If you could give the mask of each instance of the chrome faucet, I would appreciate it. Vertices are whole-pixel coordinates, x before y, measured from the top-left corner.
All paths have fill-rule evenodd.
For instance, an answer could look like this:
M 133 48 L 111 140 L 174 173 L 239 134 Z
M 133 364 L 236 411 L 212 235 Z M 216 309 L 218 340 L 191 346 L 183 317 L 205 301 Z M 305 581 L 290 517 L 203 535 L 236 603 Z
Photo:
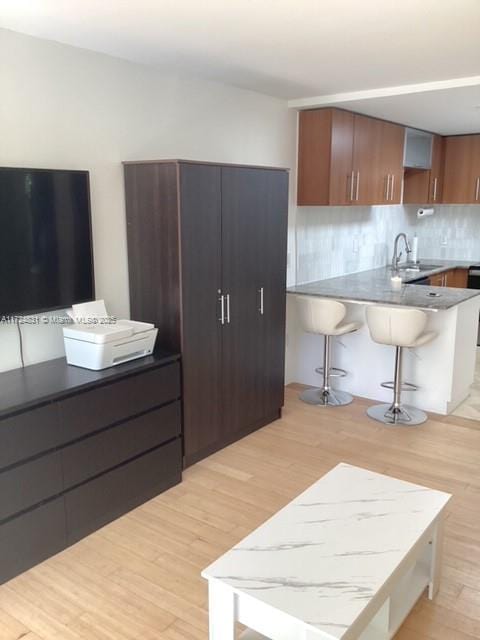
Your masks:
M 407 257 L 406 263 L 408 263 L 409 256 L 411 252 L 411 248 L 406 235 L 404 232 L 397 234 L 394 243 L 394 247 L 392 261 L 392 270 L 397 271 L 400 260 L 402 256 L 402 252 L 398 253 L 398 244 L 400 239 L 403 238 L 404 240 Z

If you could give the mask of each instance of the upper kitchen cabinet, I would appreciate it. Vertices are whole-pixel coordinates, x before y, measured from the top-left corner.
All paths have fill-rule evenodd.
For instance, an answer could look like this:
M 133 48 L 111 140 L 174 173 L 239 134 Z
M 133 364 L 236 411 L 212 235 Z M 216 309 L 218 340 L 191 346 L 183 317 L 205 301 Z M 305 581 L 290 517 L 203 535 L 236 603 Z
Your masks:
M 474 135 L 452 136 L 446 138 L 445 159 L 445 173 L 443 202 L 451 204 L 473 204 L 480 203 L 480 134 Z
M 381 131 L 380 188 L 381 186 L 380 198 L 377 202 L 388 204 L 400 204 L 402 196 L 403 162 L 403 154 L 405 130 L 403 126 L 383 121 L 381 121 Z
M 354 124 L 354 115 L 350 112 L 333 109 L 319 109 L 299 112 L 298 180 L 297 201 L 298 205 L 349 205 L 353 199 L 353 188 L 352 163 Z
M 336 109 L 321 109 L 300 112 L 299 122 L 298 205 L 368 205 L 400 202 L 401 190 L 404 135 L 403 127 L 372 118 Z
M 445 160 L 445 138 L 434 134 L 432 150 L 432 164 L 429 177 L 429 203 L 441 203 L 443 200 L 444 178 Z
M 352 173 L 351 204 L 360 205 L 367 205 L 379 203 L 382 199 L 382 168 L 381 164 L 382 154 L 382 137 L 383 123 L 379 120 L 355 114 L 354 119 L 353 153 L 352 158 Z
M 431 161 L 431 168 L 426 170 L 417 168 L 406 167 L 404 177 L 404 187 L 403 200 L 404 204 L 437 204 L 442 202 L 444 178 L 445 150 L 445 139 L 441 136 L 437 135 L 433 135 Z

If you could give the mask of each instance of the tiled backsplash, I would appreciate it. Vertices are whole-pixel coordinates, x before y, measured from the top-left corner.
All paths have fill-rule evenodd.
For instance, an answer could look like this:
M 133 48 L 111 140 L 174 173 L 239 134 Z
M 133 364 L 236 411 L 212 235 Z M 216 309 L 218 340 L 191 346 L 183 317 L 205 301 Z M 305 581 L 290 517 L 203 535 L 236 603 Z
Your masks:
M 465 259 L 480 263 L 480 206 L 455 206 L 445 205 L 435 206 L 435 215 L 418 220 L 416 214 L 418 207 L 397 205 L 392 206 L 358 207 L 298 207 L 296 221 L 297 283 L 327 278 L 386 265 L 391 259 L 394 239 L 397 233 L 404 231 L 410 238 L 416 232 L 419 238 L 419 258 Z
M 480 205 L 440 205 L 435 208 L 435 215 L 420 220 L 416 218 L 417 207 L 406 207 L 411 224 L 409 229 L 412 234 L 416 232 L 419 238 L 419 258 L 437 258 L 471 260 L 475 263 L 480 264 Z

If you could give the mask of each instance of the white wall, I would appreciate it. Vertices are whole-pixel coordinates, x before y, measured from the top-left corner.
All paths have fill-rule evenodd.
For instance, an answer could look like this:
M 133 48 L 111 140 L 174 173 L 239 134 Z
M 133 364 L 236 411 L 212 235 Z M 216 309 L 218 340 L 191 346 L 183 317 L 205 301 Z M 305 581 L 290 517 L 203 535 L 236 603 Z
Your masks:
M 259 94 L 200 79 L 166 75 L 154 69 L 83 50 L 0 30 L 0 166 L 88 169 L 91 173 L 91 185 L 95 270 L 97 297 L 105 299 L 112 314 L 127 317 L 129 308 L 122 160 L 165 158 L 178 158 L 295 167 L 296 112 L 287 110 L 286 102 Z M 24 327 L 26 364 L 63 355 L 62 335 L 59 327 Z M 15 327 L 0 326 L 0 371 L 20 366 Z M 295 260 L 291 255 L 288 282 L 294 283 L 293 267 Z M 292 253 L 294 245 L 292 232 L 288 249 Z

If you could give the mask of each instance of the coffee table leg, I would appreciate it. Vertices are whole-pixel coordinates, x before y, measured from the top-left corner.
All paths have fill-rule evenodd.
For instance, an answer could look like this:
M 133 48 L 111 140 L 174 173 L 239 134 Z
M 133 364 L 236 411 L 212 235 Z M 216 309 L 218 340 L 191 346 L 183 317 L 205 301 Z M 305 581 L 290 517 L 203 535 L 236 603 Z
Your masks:
M 235 595 L 232 590 L 221 584 L 214 581 L 209 581 L 209 640 L 235 640 L 235 622 L 236 618 L 235 605 Z
M 428 593 L 428 597 L 432 600 L 436 595 L 439 589 L 441 564 L 443 540 L 443 516 L 438 521 L 436 525 L 433 537 L 432 546 L 431 580 L 429 584 Z

